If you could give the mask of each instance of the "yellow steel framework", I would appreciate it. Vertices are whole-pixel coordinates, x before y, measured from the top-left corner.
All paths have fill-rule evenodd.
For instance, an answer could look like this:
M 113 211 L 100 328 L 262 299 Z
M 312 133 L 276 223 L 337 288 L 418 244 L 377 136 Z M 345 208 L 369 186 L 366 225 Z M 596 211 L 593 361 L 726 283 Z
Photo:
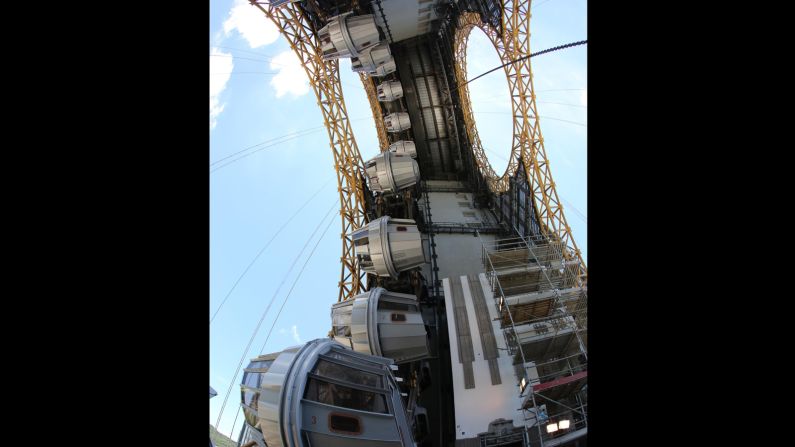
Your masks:
M 341 205 L 340 213 L 342 222 L 341 238 L 343 242 L 341 261 L 342 267 L 338 301 L 349 299 L 362 291 L 364 274 L 361 270 L 357 260 L 351 238 L 352 232 L 366 224 L 363 189 L 364 170 L 362 158 L 354 137 L 344 100 L 339 74 L 339 65 L 338 60 L 325 61 L 321 60 L 322 50 L 311 23 L 295 3 L 287 3 L 275 8 L 269 4 L 265 6 L 252 2 L 258 8 L 275 24 L 300 60 L 315 94 L 322 113 L 334 159 Z
M 478 168 L 487 180 L 493 192 L 507 192 L 510 177 L 516 173 L 519 157 L 523 161 L 536 207 L 537 217 L 543 232 L 550 238 L 571 246 L 582 267 L 580 278 L 585 282 L 587 273 L 584 262 L 565 218 L 562 206 L 553 181 L 541 134 L 533 87 L 530 59 L 516 60 L 530 55 L 530 15 L 531 0 L 503 0 L 502 33 L 480 20 L 480 16 L 475 13 L 462 13 L 459 17 L 454 40 L 455 70 L 459 85 L 459 94 L 467 133 L 471 141 Z M 475 124 L 468 87 L 465 83 L 466 78 L 466 51 L 469 34 L 476 26 L 489 37 L 502 61 L 510 92 L 513 115 L 513 139 L 510 158 L 506 170 L 501 177 L 497 175 L 490 164 L 482 147 Z
M 478 135 L 467 85 L 460 85 L 459 89 L 466 130 L 471 142 L 478 167 L 495 193 L 507 191 L 509 178 L 515 174 L 521 156 L 530 183 L 538 219 L 545 234 L 551 238 L 572 246 L 581 266 L 583 281 L 586 274 L 583 260 L 566 220 L 551 174 L 538 119 L 529 58 L 516 62 L 512 62 L 530 54 L 529 27 L 531 2 L 524 0 L 505 0 L 503 4 L 502 34 L 481 20 L 477 13 L 464 13 L 460 15 L 454 42 L 457 80 L 466 80 L 466 48 L 469 35 L 474 27 L 480 28 L 490 39 L 503 63 L 509 86 L 513 115 L 513 141 L 508 166 L 502 176 L 498 176 L 490 165 Z M 338 60 L 323 61 L 320 56 L 322 52 L 312 25 L 295 3 L 288 3 L 277 7 L 265 6 L 252 2 L 278 27 L 303 65 L 322 112 L 335 162 L 341 206 L 343 252 L 341 257 L 342 269 L 338 301 L 348 299 L 363 291 L 363 273 L 359 267 L 350 234 L 366 222 L 363 193 L 363 164 L 348 117 L 339 76 Z M 376 127 L 381 152 L 387 149 L 389 142 L 383 119 L 383 113 L 371 78 L 360 73 L 360 78 L 367 94 Z
M 376 128 L 381 153 L 388 149 L 389 143 L 388 135 L 383 117 L 383 112 L 379 101 L 378 101 L 376 89 L 373 79 L 360 72 L 359 74 L 360 78 L 366 92 L 373 116 Z

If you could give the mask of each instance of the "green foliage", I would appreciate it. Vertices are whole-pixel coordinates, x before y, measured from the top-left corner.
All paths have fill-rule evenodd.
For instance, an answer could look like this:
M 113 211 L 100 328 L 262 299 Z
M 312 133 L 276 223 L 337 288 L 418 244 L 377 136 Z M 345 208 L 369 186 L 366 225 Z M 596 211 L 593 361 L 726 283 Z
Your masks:
M 217 447 L 237 447 L 237 442 L 233 441 L 228 437 L 221 433 L 217 432 L 214 428 L 212 424 L 210 424 L 210 437 L 216 446 Z

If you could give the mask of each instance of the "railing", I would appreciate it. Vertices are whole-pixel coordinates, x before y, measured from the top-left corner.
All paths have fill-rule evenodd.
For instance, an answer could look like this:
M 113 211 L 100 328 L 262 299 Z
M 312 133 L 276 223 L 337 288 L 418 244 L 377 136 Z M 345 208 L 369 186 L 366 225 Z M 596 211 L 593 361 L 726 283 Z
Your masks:
M 541 371 L 536 379 L 531 379 L 529 382 L 530 385 L 539 385 L 566 376 L 573 376 L 578 373 L 587 371 L 587 363 L 582 363 L 577 360 L 581 353 L 574 353 L 564 357 L 556 358 L 542 362 L 535 362 L 536 371 Z
M 514 238 L 498 240 L 488 245 L 482 241 L 482 262 L 502 320 L 503 333 L 509 352 L 522 366 L 515 371 L 520 383 L 520 397 L 527 396 L 532 402 L 532 408 L 538 408 L 536 398 L 550 399 L 533 391 L 533 386 L 562 377 L 569 376 L 587 371 L 587 364 L 580 361 L 582 357 L 587 363 L 587 351 L 581 334 L 587 327 L 587 290 L 579 261 L 567 253 L 568 248 L 561 242 L 551 241 L 542 236 Z M 529 366 L 522 341 L 529 342 L 532 337 L 545 340 L 565 333 L 574 333 L 579 347 L 573 355 L 567 352 L 568 342 L 561 353 L 547 351 L 533 360 L 538 360 L 562 354 L 563 356 Z M 555 407 L 563 409 L 560 414 L 577 414 L 578 418 L 571 418 L 570 432 L 586 426 L 585 406 L 581 404 L 579 410 L 558 402 L 554 402 Z M 531 419 L 538 428 L 539 445 L 561 435 L 545 433 L 535 418 L 524 418 L 526 430 Z M 526 331 L 518 332 L 515 317 L 521 317 L 520 323 Z M 530 379 L 529 368 L 535 368 L 538 377 Z M 540 332 L 542 323 L 547 330 L 547 335 Z M 523 404 L 522 412 L 526 412 L 528 406 Z M 514 309 L 509 302 L 508 297 L 512 298 Z M 523 310 L 522 314 L 517 313 L 516 309 Z
M 524 315 L 519 323 L 532 323 L 544 321 L 553 311 L 563 309 L 581 323 L 586 322 L 587 287 L 579 281 L 580 266 L 578 260 L 572 259 L 567 260 L 560 243 L 547 244 L 542 237 L 516 238 L 499 240 L 490 245 L 482 244 L 482 261 L 489 276 L 490 285 L 498 302 L 498 309 L 502 312 L 507 308 L 506 297 L 524 296 L 524 303 L 515 303 L 517 308 L 535 306 L 546 311 L 544 315 Z M 511 323 L 516 324 L 516 313 L 512 313 Z M 503 325 L 508 324 L 503 314 Z M 584 326 L 577 331 L 585 330 Z
M 504 225 L 478 222 L 461 223 L 455 222 L 435 222 L 430 226 L 434 233 L 445 233 L 449 234 L 460 233 L 500 233 L 505 231 Z
M 482 258 L 488 263 L 486 273 L 489 278 L 489 282 L 493 290 L 497 288 L 500 292 L 499 296 L 504 298 L 504 294 L 494 271 L 494 267 L 490 259 L 485 253 L 485 247 L 484 245 Z M 515 349 L 516 345 L 511 343 L 511 338 L 517 339 L 512 318 L 511 313 L 507 312 L 511 322 L 510 329 L 503 328 L 503 334 L 510 354 L 515 356 Z M 526 387 L 529 379 L 527 371 L 528 367 L 527 362 L 521 349 L 518 349 L 522 362 L 521 377 L 519 378 L 520 396 Z M 523 418 L 525 428 L 525 432 L 530 428 L 527 424 L 527 419 Z M 525 439 L 525 445 L 529 445 L 529 440 Z M 480 238 L 479 234 L 476 235 Z
M 587 427 L 587 404 L 578 404 L 576 409 L 570 410 L 564 410 L 548 415 L 544 418 L 540 419 L 539 427 L 540 436 L 542 445 L 549 442 L 563 437 L 569 434 Z M 547 426 L 551 424 L 559 425 L 562 420 L 568 421 L 570 425 L 566 428 L 558 428 L 552 432 L 548 432 Z M 535 416 L 529 419 L 535 421 Z

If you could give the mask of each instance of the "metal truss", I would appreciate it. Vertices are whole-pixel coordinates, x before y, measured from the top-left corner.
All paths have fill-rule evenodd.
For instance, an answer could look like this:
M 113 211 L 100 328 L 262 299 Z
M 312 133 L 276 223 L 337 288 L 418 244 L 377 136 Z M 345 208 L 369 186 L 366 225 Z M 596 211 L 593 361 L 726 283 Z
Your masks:
M 342 253 L 341 260 L 342 268 L 338 301 L 349 299 L 363 291 L 364 272 L 360 268 L 354 250 L 351 234 L 366 223 L 363 186 L 364 176 L 363 161 L 355 140 L 344 100 L 339 74 L 339 64 L 337 60 L 325 61 L 321 60 L 322 50 L 310 21 L 296 3 L 288 3 L 275 7 L 269 4 L 264 7 L 260 4 L 252 3 L 264 13 L 277 27 L 299 59 L 307 75 L 322 113 L 334 159 L 337 176 L 341 207 L 340 212 L 342 224 Z
M 466 132 L 469 138 L 478 168 L 486 180 L 491 190 L 495 192 L 502 192 L 507 190 L 508 178 L 515 173 L 518 163 L 515 156 L 516 148 L 512 148 L 507 169 L 503 176 L 499 177 L 491 166 L 483 148 L 478 134 L 470 98 L 468 85 L 459 86 L 459 100 L 464 119 Z M 495 45 L 500 39 L 495 29 L 481 22 L 479 14 L 470 12 L 461 14 L 457 25 L 453 45 L 456 78 L 460 84 L 467 79 L 466 72 L 466 52 L 469 34 L 475 26 L 483 30 Z M 514 120 L 514 136 L 515 134 L 516 120 Z
M 369 77 L 362 73 L 358 73 L 363 85 L 370 105 L 374 120 L 378 138 L 380 150 L 382 152 L 386 151 L 390 143 L 389 142 L 387 131 L 385 126 L 384 117 L 380 102 L 378 100 L 375 84 L 373 78 Z
M 470 139 L 478 168 L 486 179 L 492 191 L 498 193 L 507 191 L 510 178 L 515 174 L 520 156 L 525 167 L 536 206 L 537 218 L 545 235 L 573 248 L 574 255 L 580 262 L 583 278 L 587 275 L 584 261 L 565 218 L 550 170 L 541 133 L 532 81 L 532 72 L 529 57 L 522 60 L 516 60 L 530 54 L 530 15 L 531 0 L 503 0 L 502 32 L 481 21 L 478 13 L 463 13 L 459 16 L 454 39 L 455 70 L 459 85 L 459 93 L 467 134 Z M 481 144 L 476 127 L 468 87 L 466 83 L 466 51 L 469 34 L 475 27 L 479 28 L 489 37 L 503 64 L 507 64 L 504 68 L 509 87 L 513 114 L 513 139 L 508 166 L 502 176 L 498 176 L 491 166 Z M 567 252 L 567 258 L 573 255 Z

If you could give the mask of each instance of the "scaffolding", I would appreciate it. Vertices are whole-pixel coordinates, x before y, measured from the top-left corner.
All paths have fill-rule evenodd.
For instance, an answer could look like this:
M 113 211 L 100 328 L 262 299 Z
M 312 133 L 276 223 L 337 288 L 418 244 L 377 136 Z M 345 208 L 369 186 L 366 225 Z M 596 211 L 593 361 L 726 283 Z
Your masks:
M 584 267 L 572 248 L 559 241 L 539 234 L 539 236 L 511 238 L 482 243 L 482 260 L 499 315 L 499 319 L 510 354 L 514 356 L 514 368 L 518 383 L 525 424 L 531 446 L 550 447 L 567 444 L 587 434 L 587 287 Z

